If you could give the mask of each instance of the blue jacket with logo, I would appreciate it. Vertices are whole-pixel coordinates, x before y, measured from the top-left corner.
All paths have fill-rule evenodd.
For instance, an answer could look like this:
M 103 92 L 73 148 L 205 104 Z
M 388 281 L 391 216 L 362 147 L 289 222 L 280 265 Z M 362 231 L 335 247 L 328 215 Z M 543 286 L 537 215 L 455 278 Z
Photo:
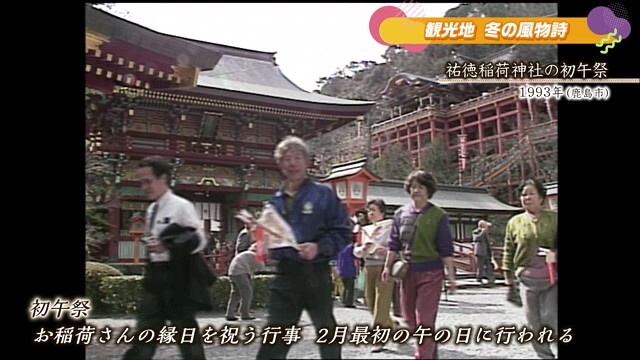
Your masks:
M 291 211 L 287 212 L 285 204 L 285 195 L 283 190 L 278 191 L 274 196 L 271 202 L 280 215 L 288 222 L 294 233 L 298 243 L 313 242 L 318 242 L 318 256 L 312 260 L 306 260 L 300 257 L 295 249 L 289 247 L 270 250 L 271 258 L 275 260 L 287 259 L 298 262 L 327 262 L 336 258 L 337 254 L 351 241 L 351 226 L 344 206 L 330 187 L 307 179 L 295 194 Z

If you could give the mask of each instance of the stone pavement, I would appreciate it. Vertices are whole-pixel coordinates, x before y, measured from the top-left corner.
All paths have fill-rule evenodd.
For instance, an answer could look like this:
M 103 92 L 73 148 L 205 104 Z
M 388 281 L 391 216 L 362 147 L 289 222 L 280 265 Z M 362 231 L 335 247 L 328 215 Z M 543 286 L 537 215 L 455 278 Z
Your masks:
M 439 346 L 439 356 L 443 359 L 511 359 L 536 358 L 535 354 L 530 343 L 520 344 L 513 339 L 509 345 L 497 345 L 495 339 L 491 342 L 479 342 L 475 340 L 478 328 L 493 329 L 492 334 L 498 327 L 514 325 L 519 330 L 525 323 L 523 308 L 515 307 L 505 301 L 506 288 L 501 286 L 490 288 L 466 285 L 462 281 L 461 288 L 454 294 L 449 294 L 446 299 L 443 294 L 439 311 L 437 329 L 448 328 L 452 330 L 452 340 Z M 115 340 L 121 333 L 121 328 L 126 326 L 133 327 L 136 322 L 132 319 L 88 319 L 86 324 L 95 326 L 100 329 L 107 325 L 114 330 L 112 339 L 106 344 L 99 344 L 94 340 L 94 344 L 86 347 L 86 360 L 103 360 L 120 359 L 129 344 L 115 344 Z M 405 344 L 390 343 L 383 352 L 376 354 L 370 352 L 371 345 L 362 345 L 344 344 L 342 352 L 344 359 L 413 359 L 415 339 Z M 248 345 L 219 345 L 220 338 L 215 336 L 214 345 L 204 345 L 208 359 L 225 359 L 242 360 L 255 359 L 258 350 L 260 337 Z M 305 311 L 300 322 L 302 339 L 291 346 L 288 358 L 319 359 L 319 349 L 315 343 L 316 333 Z M 364 325 L 371 321 L 371 315 L 364 307 L 352 308 L 344 308 L 336 302 L 335 314 L 339 324 Z M 228 325 L 240 326 L 240 339 L 242 344 L 243 335 L 249 325 L 255 327 L 258 333 L 262 328 L 266 317 L 264 310 L 260 309 L 256 314 L 257 320 L 232 322 Z M 217 330 L 228 323 L 222 313 L 200 315 L 198 319 L 201 329 L 211 325 Z M 162 345 L 157 348 L 155 359 L 180 359 L 177 345 Z M 472 327 L 469 344 L 455 344 L 456 333 L 455 329 L 461 326 Z

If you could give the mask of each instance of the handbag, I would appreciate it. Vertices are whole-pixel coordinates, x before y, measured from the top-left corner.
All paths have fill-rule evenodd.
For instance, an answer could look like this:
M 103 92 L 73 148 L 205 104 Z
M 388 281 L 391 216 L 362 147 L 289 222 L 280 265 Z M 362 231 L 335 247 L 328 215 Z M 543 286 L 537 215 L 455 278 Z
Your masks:
M 406 276 L 408 272 L 409 268 L 409 264 L 405 259 L 401 252 L 401 258 L 394 261 L 394 262 L 391 268 L 391 276 L 394 280 L 399 281 L 403 280 Z

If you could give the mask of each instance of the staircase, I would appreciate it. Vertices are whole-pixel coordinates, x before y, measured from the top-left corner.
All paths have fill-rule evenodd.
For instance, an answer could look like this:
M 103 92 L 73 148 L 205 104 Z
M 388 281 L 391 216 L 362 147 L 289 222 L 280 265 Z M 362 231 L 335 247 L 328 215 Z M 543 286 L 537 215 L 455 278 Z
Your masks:
M 525 129 L 524 134 L 516 144 L 505 153 L 495 158 L 489 163 L 482 166 L 482 163 L 476 163 L 474 171 L 471 172 L 471 178 L 468 182 L 471 186 L 478 187 L 498 183 L 501 178 L 511 170 L 514 165 L 521 161 L 528 162 L 533 172 L 532 176 L 545 178 L 545 174 L 538 164 L 538 153 L 536 149 L 536 145 L 542 144 L 557 136 L 557 122 L 551 123 L 538 124 Z M 525 175 L 520 173 L 519 178 Z
M 494 182 L 495 179 L 509 171 L 512 165 L 527 156 L 528 156 L 531 148 L 528 136 L 524 136 L 519 141 L 509 152 L 500 156 L 490 163 L 484 166 L 484 170 L 479 171 L 483 175 L 478 179 L 474 179 L 470 182 L 472 186 L 477 187 Z

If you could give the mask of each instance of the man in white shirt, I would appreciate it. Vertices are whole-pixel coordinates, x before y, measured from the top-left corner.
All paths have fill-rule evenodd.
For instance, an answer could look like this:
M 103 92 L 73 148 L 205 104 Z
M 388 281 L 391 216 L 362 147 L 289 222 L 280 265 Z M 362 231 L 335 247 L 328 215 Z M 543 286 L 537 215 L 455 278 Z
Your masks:
M 148 261 L 146 265 L 142 299 L 137 318 L 137 331 L 152 329 L 157 337 L 168 319 L 181 335 L 184 328 L 196 330 L 193 343 L 178 343 L 183 359 L 206 359 L 200 338 L 195 314 L 196 310 L 190 298 L 191 293 L 185 294 L 179 290 L 186 280 L 177 274 L 171 260 L 171 253 L 160 238 L 166 228 L 172 224 L 196 230 L 197 236 L 187 243 L 183 244 L 191 254 L 196 254 L 207 246 L 202 222 L 197 215 L 194 205 L 187 200 L 174 194 L 169 186 L 171 167 L 167 161 L 158 157 L 150 157 L 142 160 L 137 173 L 145 196 L 154 201 L 147 210 L 145 239 L 148 255 Z M 134 344 L 124 355 L 124 360 L 139 359 L 151 359 L 155 353 L 156 341 Z

